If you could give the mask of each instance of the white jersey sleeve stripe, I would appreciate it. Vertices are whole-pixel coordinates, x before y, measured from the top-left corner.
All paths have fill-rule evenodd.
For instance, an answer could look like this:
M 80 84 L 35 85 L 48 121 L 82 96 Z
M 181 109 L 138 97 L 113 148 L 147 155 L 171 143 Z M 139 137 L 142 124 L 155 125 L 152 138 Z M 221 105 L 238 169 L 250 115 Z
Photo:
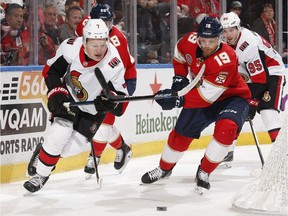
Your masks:
M 227 88 L 226 88 L 222 86 L 216 85 L 206 80 L 204 80 L 202 84 L 198 89 L 199 94 L 200 94 L 203 99 L 204 100 L 211 104 L 218 99 Z

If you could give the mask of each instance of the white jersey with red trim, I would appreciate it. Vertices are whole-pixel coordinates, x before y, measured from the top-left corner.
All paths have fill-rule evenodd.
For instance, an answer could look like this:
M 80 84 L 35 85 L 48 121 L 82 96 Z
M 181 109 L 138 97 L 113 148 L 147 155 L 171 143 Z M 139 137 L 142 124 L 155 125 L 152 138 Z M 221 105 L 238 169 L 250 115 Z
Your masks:
M 58 49 L 55 56 L 47 61 L 47 65 L 51 67 L 55 64 L 59 64 L 59 61 L 63 61 L 63 64 L 69 64 L 68 69 L 64 77 L 67 88 L 74 100 L 82 102 L 87 101 L 93 101 L 97 96 L 101 94 L 102 88 L 98 80 L 95 75 L 94 71 L 97 66 L 102 72 L 107 82 L 111 81 L 116 91 L 119 91 L 128 94 L 125 83 L 124 77 L 125 69 L 118 52 L 116 48 L 109 42 L 106 53 L 103 59 L 99 62 L 93 61 L 95 60 L 88 59 L 84 52 L 83 39 L 84 38 L 80 37 L 75 39 L 72 38 L 64 40 Z M 95 115 L 97 112 L 94 105 L 78 106 L 83 111 Z
M 281 57 L 265 39 L 255 32 L 249 30 L 245 28 L 241 28 L 240 36 L 236 45 L 234 48 L 236 52 L 238 58 L 239 64 L 238 68 L 239 72 L 243 77 L 247 83 L 266 83 L 269 78 L 266 76 L 276 75 L 280 76 L 284 75 L 285 69 L 283 62 Z

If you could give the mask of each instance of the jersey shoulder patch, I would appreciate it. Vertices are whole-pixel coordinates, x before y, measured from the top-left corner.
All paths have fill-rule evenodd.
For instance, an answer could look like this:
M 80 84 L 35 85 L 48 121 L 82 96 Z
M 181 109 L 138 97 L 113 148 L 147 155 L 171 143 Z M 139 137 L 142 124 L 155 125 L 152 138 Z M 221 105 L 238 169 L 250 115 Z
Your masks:
M 239 47 L 240 50 L 243 51 L 249 46 L 249 43 L 246 41 L 244 41 Z
M 73 38 L 70 38 L 67 40 L 67 44 L 72 45 L 74 44 L 76 37 L 71 37 Z

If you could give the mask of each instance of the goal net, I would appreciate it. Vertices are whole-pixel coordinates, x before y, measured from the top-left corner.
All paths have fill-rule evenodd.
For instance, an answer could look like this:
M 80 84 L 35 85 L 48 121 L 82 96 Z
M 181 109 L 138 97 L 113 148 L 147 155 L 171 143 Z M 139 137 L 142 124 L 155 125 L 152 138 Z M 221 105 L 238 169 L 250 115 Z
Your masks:
M 282 127 L 276 140 L 272 145 L 272 146 L 261 173 L 258 177 L 251 182 L 244 186 L 235 196 L 232 201 L 232 208 L 238 211 L 255 214 L 266 215 L 288 215 L 288 145 L 288 116 L 286 116 L 283 123 Z

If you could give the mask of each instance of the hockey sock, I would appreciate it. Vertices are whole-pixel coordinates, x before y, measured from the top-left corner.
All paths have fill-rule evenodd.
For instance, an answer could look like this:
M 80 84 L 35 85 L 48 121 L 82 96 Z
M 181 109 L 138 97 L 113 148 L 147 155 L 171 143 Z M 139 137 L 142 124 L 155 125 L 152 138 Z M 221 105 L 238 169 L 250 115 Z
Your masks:
M 101 157 L 102 154 L 107 144 L 108 143 L 104 142 L 95 141 L 93 139 L 94 151 L 96 157 Z M 90 156 L 92 156 L 92 152 L 90 152 Z
M 268 133 L 272 142 L 274 142 L 276 139 L 281 128 L 277 128 L 275 129 L 269 130 Z
M 119 135 L 115 140 L 109 143 L 112 147 L 116 149 L 120 149 L 121 148 L 123 143 L 121 135 Z

